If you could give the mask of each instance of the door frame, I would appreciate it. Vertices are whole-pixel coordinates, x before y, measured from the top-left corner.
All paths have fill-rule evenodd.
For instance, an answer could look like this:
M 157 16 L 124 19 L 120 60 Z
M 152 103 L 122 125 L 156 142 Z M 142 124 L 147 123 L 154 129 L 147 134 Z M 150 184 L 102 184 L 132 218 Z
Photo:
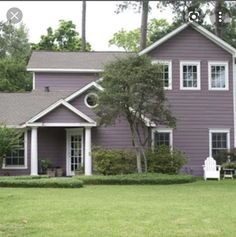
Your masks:
M 66 129 L 66 176 L 74 176 L 75 174 L 71 171 L 71 167 L 70 146 L 70 141 L 71 135 L 81 135 L 81 162 L 83 165 L 84 161 L 84 129 L 82 128 L 73 128 L 69 129 Z

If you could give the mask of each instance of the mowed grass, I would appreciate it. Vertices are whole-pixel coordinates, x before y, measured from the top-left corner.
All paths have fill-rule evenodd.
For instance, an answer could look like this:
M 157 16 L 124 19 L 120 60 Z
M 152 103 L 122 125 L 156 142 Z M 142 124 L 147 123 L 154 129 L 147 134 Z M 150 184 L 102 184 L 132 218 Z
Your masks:
M 88 186 L 78 189 L 64 189 L 4 188 L 0 188 L 0 236 L 7 237 L 14 236 L 21 237 L 43 236 L 52 237 L 70 236 L 77 237 L 140 237 L 157 237 L 161 236 L 166 237 L 189 237 L 194 236 L 205 237 L 217 236 L 232 237 L 236 236 L 236 181 L 232 180 L 225 180 L 223 181 L 198 181 L 194 183 L 174 185 L 166 185 L 108 186 Z

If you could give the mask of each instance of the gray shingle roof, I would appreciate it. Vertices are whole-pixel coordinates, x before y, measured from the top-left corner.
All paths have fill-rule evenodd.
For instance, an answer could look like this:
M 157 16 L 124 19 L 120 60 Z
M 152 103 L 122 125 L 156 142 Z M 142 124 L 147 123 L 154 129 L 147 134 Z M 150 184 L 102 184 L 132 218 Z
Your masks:
M 38 51 L 34 51 L 32 54 L 27 67 L 29 69 L 41 69 L 39 68 L 48 69 L 84 69 L 93 70 L 91 69 L 99 70 L 103 69 L 103 65 L 117 58 L 121 58 L 133 54 L 128 52 L 54 52 Z
M 20 125 L 36 115 L 40 112 L 45 109 L 49 106 L 57 101 L 66 97 L 74 92 L 70 91 L 47 92 L 34 91 L 29 93 L 0 93 L 0 122 L 10 125 Z

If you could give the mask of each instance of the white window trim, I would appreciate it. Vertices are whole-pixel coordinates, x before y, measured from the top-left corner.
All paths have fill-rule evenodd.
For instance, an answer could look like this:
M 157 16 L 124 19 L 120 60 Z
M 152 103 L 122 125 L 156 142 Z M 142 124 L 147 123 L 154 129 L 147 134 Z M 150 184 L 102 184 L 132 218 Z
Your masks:
M 153 149 L 154 147 L 154 134 L 155 132 L 162 133 L 170 133 L 170 147 L 172 151 L 173 147 L 173 129 L 169 128 L 152 128 L 151 141 L 152 139 L 151 145 Z
M 28 168 L 27 163 L 28 163 L 27 160 L 28 162 L 27 156 L 28 158 L 27 154 L 28 156 L 27 152 L 28 154 L 28 134 L 27 136 L 28 132 L 26 130 L 24 133 L 24 165 L 20 166 L 6 166 L 5 161 L 5 159 L 3 162 L 2 169 L 6 170 L 17 169 L 26 169 Z
M 219 91 L 225 91 L 229 90 L 229 77 L 228 62 L 226 61 L 209 61 L 208 64 L 208 90 Z M 211 66 L 225 66 L 225 86 L 226 84 L 225 88 L 216 88 L 211 86 Z
M 172 90 L 172 60 L 163 60 L 159 59 L 161 60 L 153 60 L 152 63 L 155 64 L 159 64 L 168 65 L 169 77 L 169 85 L 168 87 L 164 87 L 165 90 Z
M 212 157 L 212 133 L 227 133 L 227 149 L 230 150 L 230 129 L 209 129 L 209 156 Z
M 200 61 L 180 61 L 180 90 L 201 90 L 201 65 Z M 190 65 L 197 66 L 197 87 L 183 87 L 183 66 L 185 65 Z
M 89 93 L 84 97 L 84 101 L 85 105 L 89 108 L 95 108 L 99 105 L 97 104 L 93 106 L 89 105 L 87 102 L 87 98 L 92 95 L 96 97 L 98 100 L 98 95 L 95 93 L 91 92 Z

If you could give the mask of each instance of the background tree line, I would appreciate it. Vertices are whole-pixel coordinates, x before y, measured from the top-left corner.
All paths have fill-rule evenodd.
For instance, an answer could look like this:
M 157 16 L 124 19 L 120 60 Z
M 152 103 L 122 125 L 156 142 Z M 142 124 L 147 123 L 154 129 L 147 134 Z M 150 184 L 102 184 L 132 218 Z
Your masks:
M 150 5 L 148 0 L 138 1 L 125 1 L 117 5 L 116 13 L 118 14 L 130 8 L 137 12 L 141 12 L 141 19 L 140 28 L 134 29 L 130 31 L 123 29 L 115 33 L 109 43 L 127 51 L 133 51 L 137 52 L 151 44 L 182 24 L 188 21 L 188 13 L 191 11 L 198 11 L 202 20 L 197 22 L 220 37 L 236 48 L 236 4 L 232 1 L 225 1 L 221 0 L 213 1 L 194 0 L 190 1 L 185 0 L 179 1 L 170 0 L 161 2 L 157 1 L 156 9 L 151 9 Z M 92 48 L 90 43 L 86 42 L 86 1 L 82 1 L 81 38 L 76 29 L 76 25 L 71 21 L 60 20 L 58 28 L 54 29 L 49 27 L 46 34 L 41 36 L 39 43 L 30 44 L 26 27 L 22 24 L 18 26 L 7 23 L 0 22 L 0 91 L 8 92 L 29 91 L 32 89 L 32 75 L 26 71 L 26 66 L 32 50 L 67 51 L 91 51 Z M 171 8 L 173 13 L 173 23 L 169 23 L 164 19 L 152 19 L 148 20 L 148 15 L 151 10 L 160 10 L 167 7 Z M 229 15 L 232 20 L 219 23 L 216 18 L 215 24 L 209 24 L 204 20 L 211 15 L 210 6 L 217 17 L 218 10 L 222 11 L 224 15 Z

